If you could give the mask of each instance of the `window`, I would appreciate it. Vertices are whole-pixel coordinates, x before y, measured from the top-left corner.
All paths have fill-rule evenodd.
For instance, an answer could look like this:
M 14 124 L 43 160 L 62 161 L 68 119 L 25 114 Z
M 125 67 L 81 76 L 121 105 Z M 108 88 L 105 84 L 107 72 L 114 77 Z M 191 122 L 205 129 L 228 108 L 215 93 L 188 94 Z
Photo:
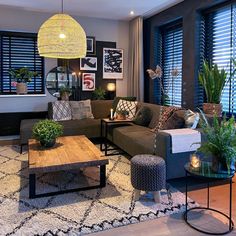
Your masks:
M 227 82 L 224 88 L 221 101 L 223 105 L 223 111 L 229 114 L 236 113 L 236 77 L 229 79 L 230 75 L 234 69 L 232 63 L 231 58 L 236 58 L 236 39 L 235 35 L 236 23 L 236 4 L 231 4 L 212 10 L 208 12 L 204 15 L 204 19 L 205 27 L 204 25 L 205 33 L 205 57 L 207 60 L 217 64 L 220 68 L 224 68 L 228 73 L 228 77 Z
M 161 27 L 160 32 L 160 36 L 159 49 L 160 53 L 159 58 L 159 63 L 163 71 L 163 84 L 165 92 L 168 96 L 167 103 L 169 105 L 178 106 L 182 106 L 182 63 L 183 41 L 183 34 L 182 21 L 178 21 L 162 27 Z M 172 75 L 172 71 L 176 69 L 177 69 L 179 75 L 175 76 Z
M 37 48 L 37 34 L 9 32 L 0 31 L 0 94 L 4 95 L 9 94 L 15 94 L 16 88 L 12 85 L 13 79 L 9 74 L 9 69 L 15 69 L 27 66 L 31 71 L 39 72 L 39 76 L 32 79 L 32 82 L 28 83 L 28 94 L 40 94 L 44 93 L 44 82 L 43 78 L 44 72 L 44 59 L 39 56 Z

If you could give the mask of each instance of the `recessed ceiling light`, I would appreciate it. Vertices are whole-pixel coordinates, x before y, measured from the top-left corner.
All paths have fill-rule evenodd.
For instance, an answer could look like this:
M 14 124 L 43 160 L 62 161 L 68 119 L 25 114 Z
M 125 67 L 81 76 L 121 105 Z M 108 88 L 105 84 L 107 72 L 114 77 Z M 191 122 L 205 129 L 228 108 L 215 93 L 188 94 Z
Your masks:
M 134 15 L 134 11 L 130 11 L 130 15 Z

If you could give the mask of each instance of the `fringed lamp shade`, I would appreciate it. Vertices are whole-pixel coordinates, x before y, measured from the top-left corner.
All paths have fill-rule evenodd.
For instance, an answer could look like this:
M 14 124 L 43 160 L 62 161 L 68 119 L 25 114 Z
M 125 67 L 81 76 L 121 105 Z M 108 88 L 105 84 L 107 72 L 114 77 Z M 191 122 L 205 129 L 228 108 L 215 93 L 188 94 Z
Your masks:
M 39 30 L 38 35 L 38 48 L 40 56 L 52 58 L 60 58 L 69 59 L 78 58 L 82 58 L 86 56 L 87 46 L 86 36 L 85 32 L 79 23 L 70 16 L 66 14 L 56 14 L 43 23 Z

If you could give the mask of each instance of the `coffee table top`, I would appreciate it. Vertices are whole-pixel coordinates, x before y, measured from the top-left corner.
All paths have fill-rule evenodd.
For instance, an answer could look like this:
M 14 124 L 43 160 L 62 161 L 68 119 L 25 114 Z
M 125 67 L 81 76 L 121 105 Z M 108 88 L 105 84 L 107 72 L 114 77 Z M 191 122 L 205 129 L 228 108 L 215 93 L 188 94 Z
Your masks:
M 40 146 L 39 142 L 34 139 L 30 139 L 28 142 L 29 146 L 29 152 L 28 156 L 29 164 L 29 173 L 45 172 L 56 171 L 67 170 L 85 167 L 92 166 L 104 165 L 108 164 L 108 159 L 104 157 L 102 153 L 87 137 L 83 135 L 73 136 L 58 137 L 57 142 L 53 148 L 46 149 Z

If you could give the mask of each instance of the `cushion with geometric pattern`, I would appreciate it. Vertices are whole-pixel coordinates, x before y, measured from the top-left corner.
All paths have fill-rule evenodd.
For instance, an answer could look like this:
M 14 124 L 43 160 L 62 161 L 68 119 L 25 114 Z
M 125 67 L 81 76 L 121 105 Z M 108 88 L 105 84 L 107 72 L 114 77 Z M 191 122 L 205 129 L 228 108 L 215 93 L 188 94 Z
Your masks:
M 127 111 L 128 115 L 127 116 L 128 119 L 133 120 L 136 114 L 136 110 L 138 102 L 136 101 L 128 101 L 120 99 L 116 108 L 115 117 L 118 110 L 119 111 Z
M 70 120 L 72 119 L 72 115 L 71 108 L 69 102 L 70 101 L 56 101 L 52 103 L 53 115 L 53 120 L 57 121 Z

